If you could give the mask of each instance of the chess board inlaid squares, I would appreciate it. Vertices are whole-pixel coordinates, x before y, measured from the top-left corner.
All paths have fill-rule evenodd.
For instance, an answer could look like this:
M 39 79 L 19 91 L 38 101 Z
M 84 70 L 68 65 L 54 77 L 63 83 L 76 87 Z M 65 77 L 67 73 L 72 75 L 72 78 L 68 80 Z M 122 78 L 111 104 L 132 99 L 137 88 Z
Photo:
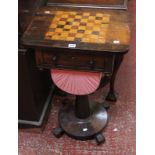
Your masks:
M 56 13 L 53 19 L 52 20 L 48 30 L 46 34 L 45 35 L 45 39 L 49 40 L 53 40 L 72 41 L 78 41 L 86 43 L 105 43 L 106 34 L 108 29 L 110 19 L 110 15 L 109 14 L 101 13 L 82 12 L 70 11 L 56 11 Z

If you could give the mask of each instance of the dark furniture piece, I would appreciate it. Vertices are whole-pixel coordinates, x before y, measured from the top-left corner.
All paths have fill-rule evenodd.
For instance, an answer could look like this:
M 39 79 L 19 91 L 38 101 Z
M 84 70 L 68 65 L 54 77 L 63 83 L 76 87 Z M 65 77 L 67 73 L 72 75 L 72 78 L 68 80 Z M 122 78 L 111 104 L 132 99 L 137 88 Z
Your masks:
M 27 27 L 31 21 L 32 18 L 35 13 L 35 12 L 37 9 L 45 4 L 45 0 L 19 0 L 18 3 L 18 11 L 19 27 L 19 34 L 24 32 Z
M 122 9 L 126 10 L 127 8 L 127 0 L 95 0 L 97 1 L 91 0 L 47 0 L 47 5 L 50 6 L 70 7 L 76 7 L 91 8 L 96 8 L 111 9 Z
M 129 46 L 129 38 L 130 34 L 128 16 L 127 12 L 119 10 L 106 10 L 97 8 L 73 7 L 72 8 L 66 7 L 55 7 L 49 6 L 43 7 L 37 10 L 36 14 L 27 30 L 25 32 L 22 38 L 22 43 L 26 48 L 35 50 L 36 63 L 39 68 L 48 69 L 56 68 L 61 69 L 77 70 L 93 72 L 103 72 L 104 76 L 101 82 L 100 87 L 101 87 L 110 82 L 110 89 L 106 100 L 115 101 L 117 100 L 114 90 L 114 85 L 116 74 L 123 59 L 125 53 L 127 53 Z M 105 104 L 97 106 L 97 104 L 89 104 L 88 100 L 88 96 L 77 96 L 76 99 L 75 104 L 65 106 L 59 113 L 59 120 L 60 128 L 56 128 L 54 131 L 55 136 L 59 137 L 65 131 L 68 135 L 78 139 L 88 139 L 94 137 L 96 138 L 98 145 L 104 141 L 104 137 L 99 133 L 105 126 L 107 122 L 107 114 L 105 109 L 108 106 Z
M 39 127 L 42 125 L 46 115 L 46 113 L 50 104 L 52 92 L 50 92 L 51 86 L 51 81 L 48 70 L 39 71 L 37 67 L 36 68 L 34 52 L 32 51 L 28 51 L 24 49 L 19 49 L 18 56 L 18 61 L 19 69 L 18 67 L 19 72 L 18 77 L 18 84 L 19 88 L 18 99 L 19 106 L 18 104 L 19 109 L 18 114 L 18 122 L 21 124 L 25 125 L 29 125 Z
M 21 44 L 21 37 L 31 21 L 32 18 L 36 9 L 40 7 L 43 3 L 41 0 L 34 0 L 36 1 L 28 0 L 19 0 L 19 23 L 18 21 L 19 29 L 19 39 L 18 60 L 18 92 L 18 117 L 19 127 L 42 127 L 42 126 L 47 115 L 48 110 L 53 92 L 54 88 L 54 86 L 52 86 L 51 81 L 48 70 L 39 70 L 36 66 L 35 58 L 35 54 L 33 50 L 28 50 L 24 48 Z

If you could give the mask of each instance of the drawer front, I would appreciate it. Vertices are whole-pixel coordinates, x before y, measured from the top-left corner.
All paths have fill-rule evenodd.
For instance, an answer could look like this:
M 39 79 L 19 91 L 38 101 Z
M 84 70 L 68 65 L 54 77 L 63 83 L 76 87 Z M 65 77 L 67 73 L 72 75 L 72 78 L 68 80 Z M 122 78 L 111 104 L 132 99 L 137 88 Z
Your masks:
M 113 67 L 113 63 L 114 59 L 112 55 L 94 55 L 79 53 L 60 53 L 45 51 L 36 51 L 36 61 L 38 66 L 43 68 L 47 68 L 51 69 L 52 68 L 71 69 L 89 71 L 89 70 L 94 71 L 99 71 L 112 73 Z

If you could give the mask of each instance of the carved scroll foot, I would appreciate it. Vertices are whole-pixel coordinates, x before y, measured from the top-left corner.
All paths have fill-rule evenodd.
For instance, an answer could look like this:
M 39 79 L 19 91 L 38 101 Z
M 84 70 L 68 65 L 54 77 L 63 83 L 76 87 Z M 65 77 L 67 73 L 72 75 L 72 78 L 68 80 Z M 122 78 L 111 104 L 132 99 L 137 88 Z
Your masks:
M 106 99 L 108 101 L 116 102 L 117 101 L 117 97 L 115 92 L 112 92 L 110 91 L 107 96 Z

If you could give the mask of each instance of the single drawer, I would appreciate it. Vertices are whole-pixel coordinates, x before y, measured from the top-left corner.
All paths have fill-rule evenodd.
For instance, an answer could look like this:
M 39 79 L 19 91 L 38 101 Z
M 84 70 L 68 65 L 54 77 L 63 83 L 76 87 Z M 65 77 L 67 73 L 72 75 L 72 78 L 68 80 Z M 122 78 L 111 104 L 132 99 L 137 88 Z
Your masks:
M 80 70 L 89 71 L 89 70 L 93 71 L 97 71 L 108 72 L 112 73 L 113 67 L 113 63 L 114 59 L 112 55 L 101 55 L 85 54 L 81 53 L 65 52 L 67 53 L 61 52 L 41 51 L 36 51 L 36 61 L 38 66 L 42 68 L 50 68 L 48 69 L 54 68 L 69 69 Z

